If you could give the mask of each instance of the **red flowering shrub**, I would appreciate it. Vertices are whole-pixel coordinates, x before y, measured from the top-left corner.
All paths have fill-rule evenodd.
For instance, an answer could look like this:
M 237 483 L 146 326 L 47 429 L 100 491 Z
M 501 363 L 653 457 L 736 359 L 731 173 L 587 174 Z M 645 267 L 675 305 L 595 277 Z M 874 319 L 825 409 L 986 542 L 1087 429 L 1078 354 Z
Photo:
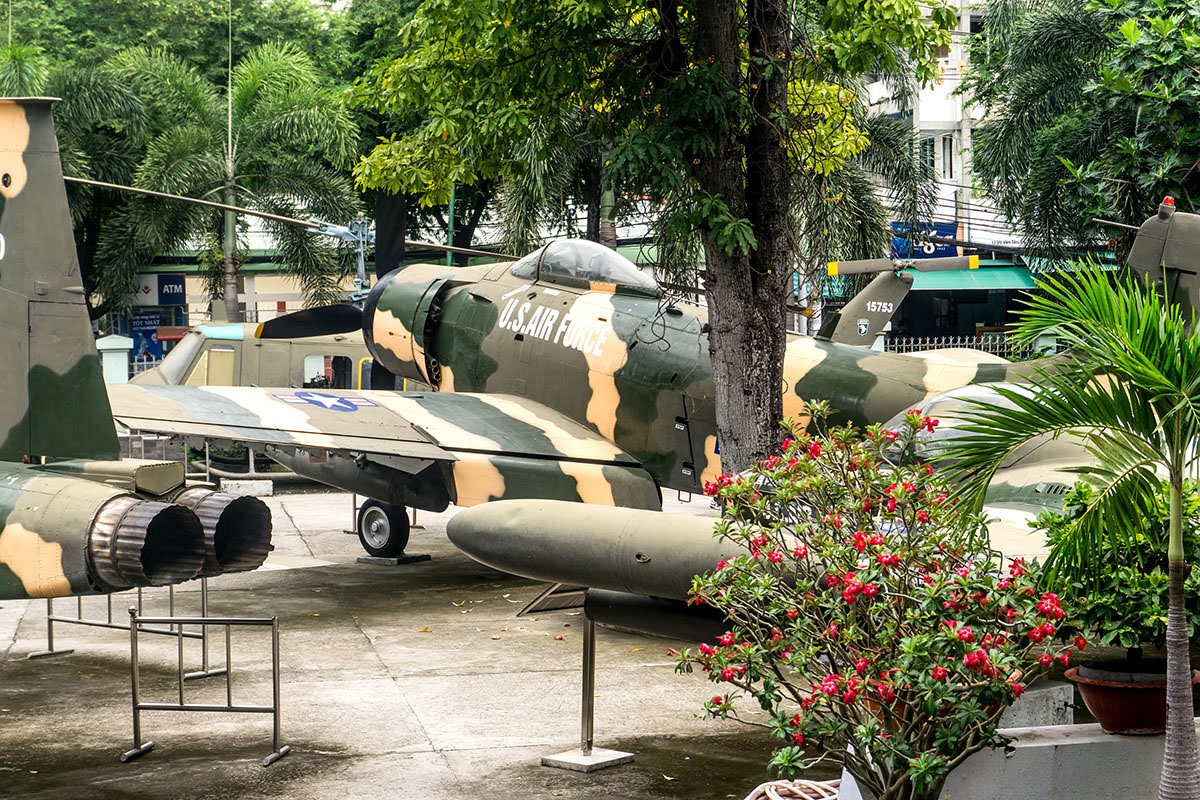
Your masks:
M 1054 661 L 1067 662 L 1069 650 L 1053 640 L 1066 615 L 1055 595 L 1038 591 L 1037 567 L 1017 560 L 1007 565 L 987 545 L 978 519 L 959 510 L 944 479 L 927 465 L 896 463 L 892 458 L 921 427 L 930 429 L 938 423 L 911 411 L 899 436 L 876 425 L 863 432 L 851 427 L 826 429 L 827 406 L 811 405 L 816 438 L 796 427 L 778 455 L 737 476 L 721 476 L 709 489 L 726 507 L 715 530 L 747 551 L 695 580 L 691 596 L 726 613 L 730 629 L 715 642 L 681 653 L 679 671 L 702 670 L 725 691 L 705 704 L 706 714 L 767 727 L 778 742 L 770 767 L 787 778 L 825 760 L 840 761 L 859 783 L 880 798 L 936 798 L 948 773 L 974 752 L 999 740 L 995 728 L 1001 712 Z M 738 716 L 743 701 L 770 714 L 769 722 Z

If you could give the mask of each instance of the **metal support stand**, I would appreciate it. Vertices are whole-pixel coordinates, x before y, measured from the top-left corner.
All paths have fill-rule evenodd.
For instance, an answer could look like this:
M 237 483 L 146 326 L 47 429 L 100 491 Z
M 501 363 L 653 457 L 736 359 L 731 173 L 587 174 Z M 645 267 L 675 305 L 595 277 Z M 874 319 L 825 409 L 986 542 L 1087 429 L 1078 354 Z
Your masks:
M 227 666 L 214 668 L 209 667 L 209 645 L 206 626 L 201 625 L 200 632 L 201 654 L 201 670 L 184 673 L 183 680 L 192 680 L 218 676 L 227 674 Z M 208 614 L 208 595 L 207 576 L 201 579 L 201 609 L 200 616 L 206 618 Z M 175 614 L 172 608 L 171 615 Z M 228 640 L 226 644 L 228 653 Z
M 27 659 L 36 659 L 73 653 L 73 648 L 56 649 L 54 642 L 54 628 L 56 623 L 125 630 L 129 627 L 113 619 L 113 594 L 105 595 L 106 613 L 102 618 L 84 618 L 83 596 L 75 597 L 76 616 L 58 615 L 54 613 L 54 598 L 47 598 L 47 649 L 30 653 Z M 200 639 L 202 660 L 201 670 L 185 674 L 185 681 L 224 674 L 224 668 L 209 669 L 209 652 L 207 630 L 202 626 L 199 631 L 183 631 L 173 626 L 169 628 L 143 628 L 142 632 L 162 635 L 181 636 L 185 639 Z M 201 617 L 207 616 L 208 600 L 208 578 L 202 578 L 200 591 Z M 175 617 L 175 587 L 171 585 L 168 589 L 168 616 Z M 143 613 L 143 590 L 139 587 L 136 591 L 136 608 L 139 615 Z
M 32 652 L 26 657 L 30 660 L 60 655 L 65 655 L 74 652 L 73 648 L 56 649 L 54 643 L 54 626 L 56 619 L 53 612 L 53 598 L 47 598 L 47 612 L 46 616 L 47 624 L 47 649 L 39 651 Z M 78 602 L 82 603 L 82 598 L 80 597 Z
M 595 672 L 595 621 L 585 618 L 582 661 L 582 695 L 581 738 L 579 751 L 571 750 L 551 756 L 542 756 L 541 765 L 587 773 L 610 767 L 633 762 L 635 754 L 593 747 L 594 722 Z
M 133 760 L 153 750 L 156 744 L 152 741 L 142 742 L 141 727 L 141 711 L 186 711 L 248 713 L 268 713 L 272 715 L 272 753 L 262 760 L 262 766 L 267 767 L 287 755 L 292 750 L 289 745 L 281 745 L 281 691 L 278 617 L 264 618 L 204 617 L 139 617 L 137 607 L 129 607 L 133 736 L 134 747 L 120 755 L 121 762 Z M 185 698 L 184 683 L 187 678 L 183 670 L 184 624 L 202 626 L 223 626 L 225 630 L 225 666 L 209 674 L 224 674 L 226 678 L 226 702 L 222 704 L 188 703 Z M 231 630 L 232 626 L 270 626 L 272 654 L 272 705 L 240 705 L 233 702 L 232 675 Z M 154 632 L 142 625 L 171 625 L 176 632 L 178 643 L 178 703 L 145 702 L 140 699 L 140 664 L 138 644 L 138 632 Z

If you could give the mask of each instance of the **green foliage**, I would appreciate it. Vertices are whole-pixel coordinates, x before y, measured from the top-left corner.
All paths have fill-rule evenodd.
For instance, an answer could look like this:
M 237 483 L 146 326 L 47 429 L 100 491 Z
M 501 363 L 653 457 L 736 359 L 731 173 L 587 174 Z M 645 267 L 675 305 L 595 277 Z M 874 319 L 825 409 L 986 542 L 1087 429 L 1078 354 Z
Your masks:
M 910 411 L 900 437 L 876 424 L 864 432 L 851 427 L 827 428 L 828 405 L 811 402 L 813 426 L 795 425 L 780 453 L 738 475 L 723 475 L 705 489 L 725 505 L 715 531 L 735 544 L 741 553 L 694 580 L 692 598 L 723 611 L 731 626 L 719 640 L 681 653 L 679 671 L 703 670 L 724 692 L 705 703 L 706 716 L 734 719 L 766 729 L 778 744 L 770 768 L 788 777 L 827 760 L 840 761 L 859 783 L 879 797 L 937 798 L 947 774 L 973 752 L 999 740 L 995 727 L 1002 711 L 1055 660 L 1067 664 L 1069 649 L 1052 641 L 1058 628 L 1069 623 L 1056 595 L 1038 591 L 1039 569 L 1016 560 L 1003 569 L 998 556 L 980 543 L 979 519 L 958 509 L 949 496 L 951 484 L 927 466 L 890 460 L 921 428 L 932 430 L 937 422 Z M 767 712 L 766 722 L 742 714 L 743 707 Z
M 1200 183 L 1200 37 L 1200 7 L 1187 0 L 1114 0 L 1083 5 L 1064 0 L 1042 3 L 995 0 L 989 7 L 988 40 L 972 47 L 972 72 L 963 89 L 988 110 L 988 121 L 976 127 L 975 174 L 1008 213 L 1018 220 L 1028 245 L 1051 255 L 1062 255 L 1067 249 L 1114 237 L 1123 249 L 1132 239 L 1089 221 L 1095 216 L 1136 225 L 1153 212 L 1163 195 L 1177 196 L 1190 211 Z
M 123 0 L 114 3 L 103 0 L 73 0 L 67 3 L 44 0 L 13 0 L 11 7 L 13 41 L 43 48 L 54 65 L 77 66 L 101 62 L 133 46 L 165 50 L 198 70 L 210 83 L 225 84 L 230 0 Z M 316 0 L 236 0 L 232 3 L 233 55 L 234 64 L 262 44 L 286 42 L 302 51 L 314 61 L 323 76 L 339 76 L 344 56 L 341 40 L 345 24 L 343 15 L 333 10 L 333 3 Z
M 250 207 L 287 216 L 345 221 L 359 209 L 348 176 L 338 168 L 347 164 L 355 151 L 357 132 L 346 111 L 333 101 L 308 58 L 292 45 L 270 43 L 252 51 L 234 67 L 232 75 L 232 136 L 226 130 L 228 109 L 224 91 L 208 82 L 195 68 L 167 53 L 138 48 L 122 52 L 106 65 L 144 100 L 151 131 L 133 175 L 137 186 Z M 140 262 L 154 254 L 177 248 L 198 237 L 221 242 L 227 227 L 236 224 L 233 215 L 141 197 L 117 221 L 102 248 L 108 271 L 132 276 Z M 301 228 L 272 223 L 267 225 L 287 270 L 299 278 L 309 303 L 334 301 L 345 262 L 335 247 Z M 222 260 L 236 269 L 235 236 L 223 244 Z
M 37 95 L 43 87 L 47 79 L 49 70 L 40 48 L 27 45 L 15 44 L 0 48 L 0 96 L 15 97 L 25 97 Z
M 1029 340 L 1053 329 L 1068 348 L 1068 358 L 1040 369 L 1020 389 L 996 386 L 997 402 L 971 402 L 960 427 L 962 435 L 947 448 L 948 457 L 959 459 L 956 469 L 970 483 L 966 494 L 980 504 L 994 471 L 1018 448 L 1039 437 L 1073 436 L 1085 446 L 1087 462 L 1078 469 L 1092 490 L 1078 514 L 1072 516 L 1072 535 L 1057 542 L 1051 567 L 1079 575 L 1095 561 L 1105 540 L 1129 543 L 1156 517 L 1161 475 L 1167 478 L 1171 505 L 1166 553 L 1170 572 L 1167 647 L 1168 703 L 1167 744 L 1164 762 L 1162 786 L 1200 787 L 1200 775 L 1191 710 L 1181 699 L 1190 696 L 1190 656 L 1184 624 L 1183 577 L 1187 569 L 1182 500 L 1184 477 L 1196 475 L 1200 434 L 1200 336 L 1194 309 L 1186 317 L 1178 305 L 1167 303 L 1154 285 L 1129 276 L 1113 285 L 1105 273 L 1083 267 L 1039 284 L 1043 292 L 1029 299 L 1018 332 Z
M 1075 622 L 1100 644 L 1135 649 L 1147 643 L 1162 647 L 1166 640 L 1168 597 L 1167 544 L 1169 521 L 1168 487 L 1161 483 L 1154 498 L 1152 515 L 1143 519 L 1139 528 L 1122 536 L 1109 535 L 1098 541 L 1086 565 L 1070 564 L 1054 575 L 1051 585 L 1074 610 Z M 1073 539 L 1079 535 L 1074 520 L 1086 511 L 1093 492 L 1089 484 L 1081 482 L 1067 495 L 1062 512 L 1043 512 L 1035 525 L 1046 532 L 1051 552 L 1077 549 Z M 1190 562 L 1200 561 L 1200 497 L 1192 484 L 1185 491 L 1183 513 L 1185 554 Z M 1190 639 L 1200 624 L 1200 572 L 1193 571 L 1187 578 L 1187 632 Z
M 831 0 L 826 3 L 821 22 L 828 34 L 823 43 L 844 73 L 859 74 L 880 64 L 887 70 L 898 66 L 896 50 L 905 50 L 912 56 L 919 81 L 931 82 L 937 78 L 936 51 L 949 41 L 938 32 L 951 29 L 958 23 L 956 13 L 946 5 L 929 4 L 929 19 L 924 19 L 916 0 Z
M 1200 438 L 1200 333 L 1177 305 L 1168 305 L 1154 288 L 1131 276 L 1112 284 L 1108 274 L 1081 264 L 1077 269 L 1038 283 L 1042 292 L 1027 298 L 1017 336 L 1028 343 L 1053 329 L 1069 355 L 1035 372 L 1029 384 L 1020 388 L 995 387 L 998 402 L 973 402 L 962 423 L 963 436 L 947 448 L 948 457 L 961 459 L 957 471 L 971 482 L 971 497 L 979 503 L 998 464 L 1029 439 L 1043 435 L 1076 437 L 1086 447 L 1088 464 L 1079 467 L 1085 481 L 1095 489 L 1077 520 L 1078 533 L 1071 548 L 1059 547 L 1054 560 L 1072 568 L 1084 568 L 1097 541 L 1106 536 L 1124 536 L 1141 528 L 1142 520 L 1153 515 L 1160 469 L 1180 481 L 1196 461 L 1195 444 Z
M 567 108 L 585 111 L 593 137 L 613 143 L 605 168 L 609 183 L 636 182 L 638 189 L 663 197 L 685 187 L 689 167 L 714 154 L 714 136 L 743 128 L 754 114 L 749 101 L 755 85 L 732 86 L 713 61 L 695 53 L 695 24 L 688 20 L 698 11 L 686 3 L 663 7 L 621 0 L 569 3 L 427 0 L 404 30 L 405 54 L 375 64 L 348 93 L 351 105 L 388 113 L 421 108 L 427 118 L 403 137 L 386 137 L 358 167 L 355 175 L 362 186 L 417 193 L 425 204 L 445 203 L 452 185 L 489 178 L 516 179 L 537 160 L 551 157 L 555 148 L 574 145 L 578 139 L 562 113 Z M 860 73 L 871 59 L 893 58 L 894 47 L 911 47 L 920 62 L 945 40 L 943 7 L 935 6 L 934 25 L 921 22 L 915 4 L 896 0 L 829 5 L 824 16 L 831 28 L 815 44 L 819 53 L 810 57 L 798 42 L 795 52 L 754 58 L 742 43 L 741 71 L 761 69 L 764 75 L 793 74 L 786 105 L 776 111 L 795 169 L 826 175 L 862 151 L 868 141 L 846 109 L 853 101 L 819 65 L 824 57 Z M 729 197 L 721 207 L 705 202 L 690 203 L 693 225 L 712 226 L 727 252 L 740 253 L 755 246 L 753 232 L 727 217 Z

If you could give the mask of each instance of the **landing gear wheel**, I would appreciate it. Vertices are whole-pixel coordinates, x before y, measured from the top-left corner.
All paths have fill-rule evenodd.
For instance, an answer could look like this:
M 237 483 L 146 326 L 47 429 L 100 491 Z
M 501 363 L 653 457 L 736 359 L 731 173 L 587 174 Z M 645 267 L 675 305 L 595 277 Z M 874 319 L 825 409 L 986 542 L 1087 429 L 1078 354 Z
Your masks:
M 357 521 L 357 530 L 361 545 L 373 557 L 397 557 L 402 555 L 409 540 L 410 524 L 406 509 L 403 505 L 395 505 L 368 499 L 359 509 Z

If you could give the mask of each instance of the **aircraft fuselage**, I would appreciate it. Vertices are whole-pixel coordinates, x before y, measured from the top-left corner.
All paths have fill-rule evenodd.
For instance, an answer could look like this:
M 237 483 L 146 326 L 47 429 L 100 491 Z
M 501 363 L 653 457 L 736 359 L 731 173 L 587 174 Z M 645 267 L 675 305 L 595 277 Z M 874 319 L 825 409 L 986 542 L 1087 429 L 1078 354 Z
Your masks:
M 423 380 L 442 391 L 493 392 L 519 395 L 549 406 L 593 429 L 641 461 L 660 486 L 692 492 L 721 471 L 716 424 L 714 384 L 704 310 L 688 304 L 668 304 L 649 288 L 531 269 L 525 258 L 522 262 L 453 269 L 420 264 L 386 277 L 368 304 L 365 331 L 372 354 L 395 373 Z M 790 334 L 785 354 L 784 416 L 804 419 L 804 399 L 827 399 L 841 419 L 861 424 L 884 421 L 949 388 L 1010 378 L 1013 365 L 979 354 L 980 360 L 892 354 Z

